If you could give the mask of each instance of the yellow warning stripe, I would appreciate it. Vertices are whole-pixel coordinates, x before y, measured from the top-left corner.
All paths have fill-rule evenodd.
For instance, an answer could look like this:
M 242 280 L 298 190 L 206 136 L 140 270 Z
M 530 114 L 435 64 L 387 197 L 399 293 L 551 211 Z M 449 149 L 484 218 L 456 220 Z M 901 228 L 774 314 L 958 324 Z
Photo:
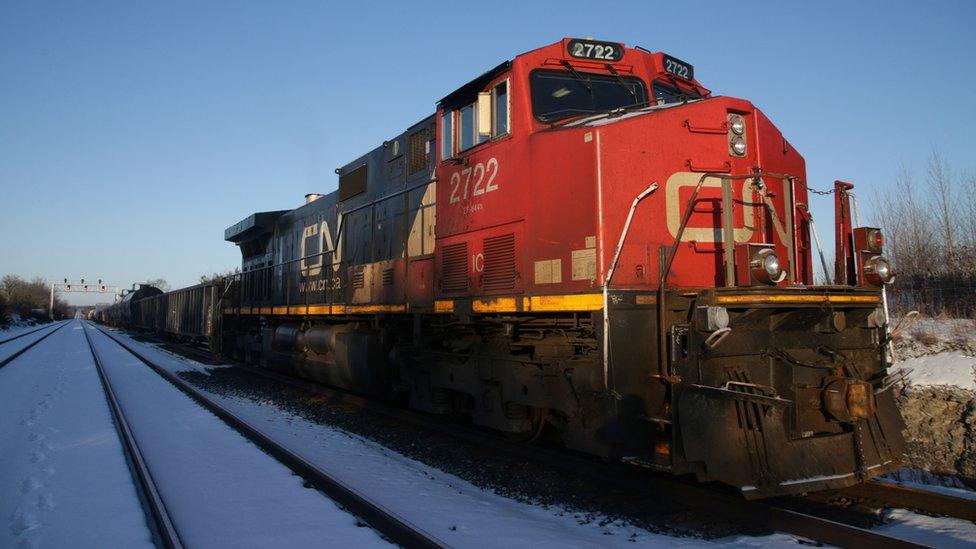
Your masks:
M 833 295 L 799 294 L 795 295 L 787 294 L 770 294 L 766 295 L 758 294 L 742 294 L 738 295 L 717 295 L 715 301 L 719 304 L 759 304 L 782 303 L 843 303 L 855 304 L 859 303 L 872 304 L 879 302 L 879 297 L 872 295 Z
M 516 312 L 517 301 L 515 297 L 496 297 L 498 298 L 480 299 L 474 299 L 472 302 L 472 310 L 477 313 L 491 313 Z
M 603 302 L 601 293 L 554 295 L 523 297 L 506 296 L 475 299 L 471 300 L 471 311 L 477 313 L 549 312 L 593 311 L 602 309 Z M 315 305 L 260 307 L 223 307 L 224 314 L 301 315 L 328 315 L 394 313 L 405 313 L 410 310 L 407 304 L 319 304 Z M 454 313 L 456 300 L 435 300 L 434 305 L 434 313 Z
M 535 296 L 523 298 L 523 310 L 533 312 L 590 311 L 603 309 L 603 299 L 602 294 L 575 294 L 573 295 L 539 296 Z

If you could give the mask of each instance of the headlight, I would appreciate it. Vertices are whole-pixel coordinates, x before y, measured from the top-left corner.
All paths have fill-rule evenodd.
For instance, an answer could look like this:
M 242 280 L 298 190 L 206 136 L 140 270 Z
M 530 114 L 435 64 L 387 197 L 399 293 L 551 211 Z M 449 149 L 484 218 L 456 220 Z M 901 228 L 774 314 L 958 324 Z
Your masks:
M 744 134 L 745 128 L 745 123 L 742 117 L 736 115 L 732 115 L 729 120 L 730 126 L 731 131 L 735 134 L 740 136 Z
M 894 272 L 889 262 L 883 256 L 872 256 L 864 262 L 863 271 L 867 282 L 875 286 L 881 286 L 891 283 L 894 278 Z
M 775 284 L 783 280 L 785 273 L 778 257 L 771 248 L 763 248 L 756 253 L 750 263 L 750 267 L 755 279 L 765 284 Z
M 746 144 L 744 140 L 740 137 L 734 137 L 731 141 L 730 145 L 733 153 L 739 156 L 744 156 L 746 152 Z

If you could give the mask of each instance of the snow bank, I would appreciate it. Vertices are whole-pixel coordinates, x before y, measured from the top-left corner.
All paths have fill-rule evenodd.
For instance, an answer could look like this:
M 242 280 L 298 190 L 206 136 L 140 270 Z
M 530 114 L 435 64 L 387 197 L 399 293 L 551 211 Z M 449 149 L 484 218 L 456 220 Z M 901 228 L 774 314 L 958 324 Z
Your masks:
M 953 386 L 972 391 L 976 390 L 976 357 L 956 351 L 918 357 L 905 360 L 898 363 L 898 368 L 904 370 L 912 370 L 907 379 L 913 385 L 936 386 Z

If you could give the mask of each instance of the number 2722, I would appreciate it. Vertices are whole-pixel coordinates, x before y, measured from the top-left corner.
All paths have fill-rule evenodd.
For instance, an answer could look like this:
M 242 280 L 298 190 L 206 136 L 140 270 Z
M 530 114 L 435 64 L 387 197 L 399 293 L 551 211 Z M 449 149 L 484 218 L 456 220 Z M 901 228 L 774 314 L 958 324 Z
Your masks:
M 449 202 L 452 204 L 499 189 L 494 182 L 498 172 L 498 160 L 492 156 L 485 164 L 480 162 L 472 167 L 467 167 L 452 174 L 450 178 L 451 193 Z

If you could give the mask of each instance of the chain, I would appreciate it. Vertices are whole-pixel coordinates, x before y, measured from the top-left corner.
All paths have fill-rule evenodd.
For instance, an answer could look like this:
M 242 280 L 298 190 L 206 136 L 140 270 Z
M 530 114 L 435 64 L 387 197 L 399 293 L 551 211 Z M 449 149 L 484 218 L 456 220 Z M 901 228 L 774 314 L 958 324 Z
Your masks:
M 834 189 L 826 191 L 816 189 L 812 187 L 806 182 L 800 182 L 805 186 L 809 192 L 819 195 L 832 195 L 835 191 Z

